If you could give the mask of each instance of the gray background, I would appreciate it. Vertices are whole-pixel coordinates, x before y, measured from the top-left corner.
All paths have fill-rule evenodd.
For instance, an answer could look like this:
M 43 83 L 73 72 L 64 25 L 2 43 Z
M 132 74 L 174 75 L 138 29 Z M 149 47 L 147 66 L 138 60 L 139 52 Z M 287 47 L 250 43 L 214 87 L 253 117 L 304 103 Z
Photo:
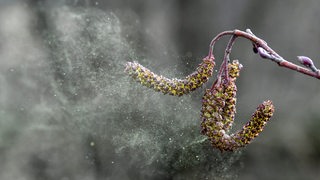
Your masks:
M 157 93 L 134 82 L 123 72 L 126 61 L 137 61 L 157 73 L 170 77 L 183 77 L 191 73 L 207 54 L 210 41 L 217 33 L 227 30 L 251 28 L 254 33 L 267 41 L 270 46 L 285 58 L 295 61 L 297 55 L 305 55 L 311 57 L 316 65 L 320 65 L 319 57 L 320 37 L 319 21 L 320 13 L 320 1 L 255 1 L 251 0 L 233 1 L 186 0 L 182 1 L 140 0 L 133 1 L 125 0 L 104 1 L 78 0 L 28 0 L 0 0 L 0 180 L 36 180 L 159 179 L 320 179 L 320 173 L 320 92 L 320 84 L 319 80 L 282 68 L 252 53 L 251 44 L 243 38 L 237 41 L 231 56 L 240 60 L 244 67 L 238 82 L 238 97 L 237 116 L 234 130 L 238 129 L 247 121 L 257 105 L 267 99 L 273 100 L 276 110 L 270 122 L 261 134 L 253 143 L 239 151 L 231 153 L 221 153 L 210 145 L 199 132 L 201 100 L 205 87 L 183 97 L 172 97 Z M 215 49 L 216 63 L 220 64 L 227 38 L 219 41 Z M 210 86 L 213 78 L 206 86 Z

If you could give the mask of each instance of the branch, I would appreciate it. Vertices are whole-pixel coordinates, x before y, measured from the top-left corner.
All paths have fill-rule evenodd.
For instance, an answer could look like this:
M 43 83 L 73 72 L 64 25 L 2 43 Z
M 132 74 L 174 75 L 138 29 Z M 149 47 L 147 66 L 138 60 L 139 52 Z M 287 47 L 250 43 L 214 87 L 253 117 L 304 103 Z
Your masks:
M 230 61 L 230 55 L 232 48 L 233 45 L 237 37 L 236 35 L 233 35 L 230 39 L 227 45 L 225 52 L 223 61 L 220 67 L 219 71 L 217 75 L 217 81 L 213 83 L 213 84 L 211 88 L 212 89 L 216 88 L 215 87 L 215 86 L 219 86 L 221 82 L 221 78 L 222 76 L 226 77 L 226 81 L 229 81 L 228 68 L 228 64 Z M 209 55 L 209 57 L 213 57 L 213 55 Z
M 201 87 L 212 75 L 213 69 L 215 66 L 215 59 L 213 53 L 215 43 L 223 36 L 232 35 L 227 45 L 222 63 L 216 78 L 211 88 L 206 90 L 202 99 L 201 120 L 201 133 L 208 136 L 213 146 L 221 150 L 232 151 L 245 146 L 261 133 L 264 127 L 274 113 L 274 107 L 270 99 L 261 103 L 251 117 L 250 121 L 245 124 L 241 130 L 233 134 L 228 134 L 234 120 L 236 111 L 236 95 L 237 89 L 235 82 L 238 76 L 242 66 L 237 60 L 230 62 L 230 53 L 235 42 L 238 37 L 242 37 L 251 41 L 253 46 L 253 52 L 259 54 L 263 59 L 268 59 L 276 63 L 280 66 L 291 69 L 304 74 L 320 79 L 320 70 L 316 67 L 311 59 L 305 56 L 298 56 L 298 60 L 304 67 L 297 65 L 286 60 L 269 47 L 266 42 L 252 33 L 249 28 L 245 31 L 236 30 L 232 31 L 225 31 L 217 35 L 210 43 L 209 54 L 197 68 L 195 72 L 192 73 L 183 79 L 170 79 L 154 73 L 136 62 L 127 62 L 125 71 L 134 79 L 143 85 L 165 94 L 181 96 Z
M 268 46 L 266 42 L 253 34 L 250 29 L 247 29 L 245 33 L 245 31 L 237 30 L 237 29 L 233 31 L 225 31 L 217 35 L 211 42 L 209 48 L 209 57 L 213 57 L 213 52 L 214 46 L 217 41 L 224 36 L 229 35 L 233 35 L 245 38 L 249 40 L 253 43 L 254 49 L 255 52 L 259 54 L 262 58 L 271 60 L 271 61 L 275 62 L 280 66 L 293 70 L 298 72 L 315 78 L 320 79 L 320 72 L 313 64 L 312 60 L 310 58 L 312 66 L 308 66 L 303 63 L 301 63 L 307 67 L 307 68 L 300 66 L 289 61 L 284 59 L 271 48 Z M 299 60 L 301 59 L 300 56 L 298 56 Z

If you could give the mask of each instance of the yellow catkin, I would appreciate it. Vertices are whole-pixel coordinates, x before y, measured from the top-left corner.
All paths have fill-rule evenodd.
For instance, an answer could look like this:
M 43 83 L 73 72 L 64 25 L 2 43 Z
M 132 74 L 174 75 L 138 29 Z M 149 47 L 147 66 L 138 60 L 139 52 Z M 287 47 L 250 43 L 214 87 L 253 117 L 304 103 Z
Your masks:
M 154 73 L 148 69 L 136 62 L 128 62 L 126 65 L 126 72 L 134 79 L 139 82 L 146 87 L 154 89 L 155 91 L 159 91 L 165 94 L 176 96 L 181 96 L 195 90 L 200 87 L 207 82 L 210 76 L 212 76 L 214 66 L 215 66 L 214 58 L 205 57 L 200 65 L 197 67 L 196 71 L 189 75 L 183 79 L 170 79 Z
M 202 134 L 208 136 L 213 146 L 223 151 L 232 151 L 248 144 L 260 133 L 273 114 L 274 110 L 274 107 L 271 101 L 266 101 L 259 105 L 255 112 L 253 114 L 250 121 L 239 131 L 233 134 L 229 135 L 228 132 L 234 120 L 235 115 L 236 111 L 235 107 L 236 103 L 236 88 L 235 81 L 239 74 L 240 70 L 242 66 L 236 61 L 232 61 L 234 62 L 228 64 L 228 78 L 222 77 L 221 83 L 219 83 L 211 89 L 208 89 L 203 97 L 202 102 L 202 111 L 201 115 L 202 119 L 201 125 L 202 131 L 201 129 Z
M 235 83 L 237 78 L 240 74 L 240 71 L 242 67 L 238 60 L 234 60 L 233 62 L 228 64 L 228 78 L 225 83 L 222 83 L 223 89 L 224 89 L 225 105 L 223 108 L 223 112 L 222 116 L 223 116 L 224 129 L 227 133 L 231 127 L 235 117 L 236 111 L 236 100 L 237 102 L 236 96 L 237 88 Z
M 237 147 L 242 147 L 251 142 L 254 138 L 258 136 L 260 132 L 262 132 L 265 126 L 274 113 L 274 107 L 272 103 L 272 101 L 268 100 L 266 101 L 265 101 L 257 107 L 256 111 L 252 114 L 250 121 L 245 124 L 241 130 L 231 136 L 231 139 L 236 143 Z
M 207 128 L 210 127 L 209 129 L 215 129 L 217 128 L 228 132 L 231 127 L 235 117 L 236 109 L 236 94 L 237 88 L 235 83 L 236 79 L 239 75 L 240 70 L 243 66 L 236 60 L 232 61 L 234 62 L 228 64 L 228 77 L 222 77 L 221 82 L 218 83 L 216 82 L 212 89 L 207 89 L 203 97 L 202 102 L 202 125 L 201 123 L 202 128 L 202 132 L 204 135 L 208 131 Z M 207 115 L 210 114 L 210 116 Z

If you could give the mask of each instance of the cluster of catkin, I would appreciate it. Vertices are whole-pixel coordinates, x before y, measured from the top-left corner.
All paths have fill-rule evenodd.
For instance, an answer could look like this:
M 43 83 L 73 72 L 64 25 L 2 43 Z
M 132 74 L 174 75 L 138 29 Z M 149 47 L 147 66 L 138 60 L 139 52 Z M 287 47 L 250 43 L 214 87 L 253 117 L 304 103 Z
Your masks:
M 259 105 L 253 114 L 249 122 L 246 123 L 240 131 L 230 135 L 228 133 L 230 130 L 235 117 L 236 109 L 236 93 L 237 89 L 235 83 L 236 79 L 239 75 L 242 65 L 236 60 L 228 64 L 228 75 L 221 77 L 215 83 L 212 89 L 207 89 L 202 99 L 201 122 L 201 133 L 208 136 L 213 146 L 223 151 L 231 151 L 249 144 L 263 129 L 267 122 L 273 114 L 274 108 L 271 101 L 266 101 Z
M 262 131 L 267 122 L 273 114 L 274 110 L 274 107 L 271 101 L 266 101 L 259 105 L 251 117 L 250 121 L 245 124 L 241 130 L 233 134 L 228 134 L 231 128 L 236 115 L 236 96 L 237 88 L 235 83 L 242 66 L 236 59 L 232 63 L 223 63 L 222 65 L 227 66 L 224 73 L 220 74 L 211 89 L 207 89 L 202 99 L 201 120 L 201 133 L 209 138 L 213 146 L 223 151 L 232 151 L 248 144 Z M 145 86 L 166 94 L 178 96 L 181 96 L 190 92 L 202 86 L 212 75 L 215 64 L 213 57 L 206 57 L 193 73 L 183 79 L 170 79 L 156 74 L 136 62 L 128 62 L 126 65 L 126 72 L 135 80 Z

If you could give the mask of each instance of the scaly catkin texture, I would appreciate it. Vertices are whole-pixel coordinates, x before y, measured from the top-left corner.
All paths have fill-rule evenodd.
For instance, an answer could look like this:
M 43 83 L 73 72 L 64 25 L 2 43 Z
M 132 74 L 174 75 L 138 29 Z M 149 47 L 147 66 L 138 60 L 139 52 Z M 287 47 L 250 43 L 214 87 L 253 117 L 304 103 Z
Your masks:
M 207 89 L 203 97 L 202 102 L 202 108 L 201 112 L 202 118 L 202 134 L 206 134 L 208 131 L 208 127 L 205 123 L 213 122 L 222 129 L 228 132 L 231 127 L 235 117 L 236 109 L 236 94 L 237 88 L 235 83 L 236 79 L 239 75 L 240 70 L 243 66 L 236 60 L 232 61 L 234 62 L 228 64 L 228 77 L 221 77 L 222 79 L 216 81 L 212 89 Z
M 222 82 L 222 86 L 224 90 L 224 95 L 225 105 L 223 108 L 222 115 L 223 119 L 224 129 L 227 132 L 231 129 L 233 121 L 234 121 L 236 112 L 236 96 L 237 88 L 235 82 L 236 84 L 236 78 L 241 74 L 239 74 L 242 67 L 238 60 L 234 60 L 233 62 L 228 64 L 228 78 L 225 78 L 223 84 Z
M 235 96 L 236 94 L 236 88 L 235 81 L 239 74 L 241 66 L 238 61 L 234 61 L 228 65 L 228 77 L 222 77 L 221 82 L 215 84 L 212 89 L 207 89 L 203 97 L 202 102 L 202 106 L 201 115 L 202 119 L 201 126 L 201 133 L 208 136 L 213 146 L 223 151 L 232 151 L 248 144 L 262 131 L 267 122 L 272 116 L 274 111 L 274 107 L 271 101 L 266 101 L 259 105 L 255 112 L 253 114 L 250 121 L 239 131 L 234 134 L 229 135 L 228 133 L 234 120 L 236 109 L 235 110 L 236 100 Z
M 197 67 L 196 71 L 189 75 L 184 79 L 170 79 L 154 73 L 136 62 L 128 62 L 126 65 L 126 72 L 134 79 L 138 82 L 147 87 L 152 88 L 156 91 L 160 91 L 164 94 L 167 94 L 177 96 L 181 96 L 195 90 L 200 87 L 207 82 L 210 76 L 212 76 L 214 66 L 215 66 L 214 58 L 205 57 L 200 65 Z

